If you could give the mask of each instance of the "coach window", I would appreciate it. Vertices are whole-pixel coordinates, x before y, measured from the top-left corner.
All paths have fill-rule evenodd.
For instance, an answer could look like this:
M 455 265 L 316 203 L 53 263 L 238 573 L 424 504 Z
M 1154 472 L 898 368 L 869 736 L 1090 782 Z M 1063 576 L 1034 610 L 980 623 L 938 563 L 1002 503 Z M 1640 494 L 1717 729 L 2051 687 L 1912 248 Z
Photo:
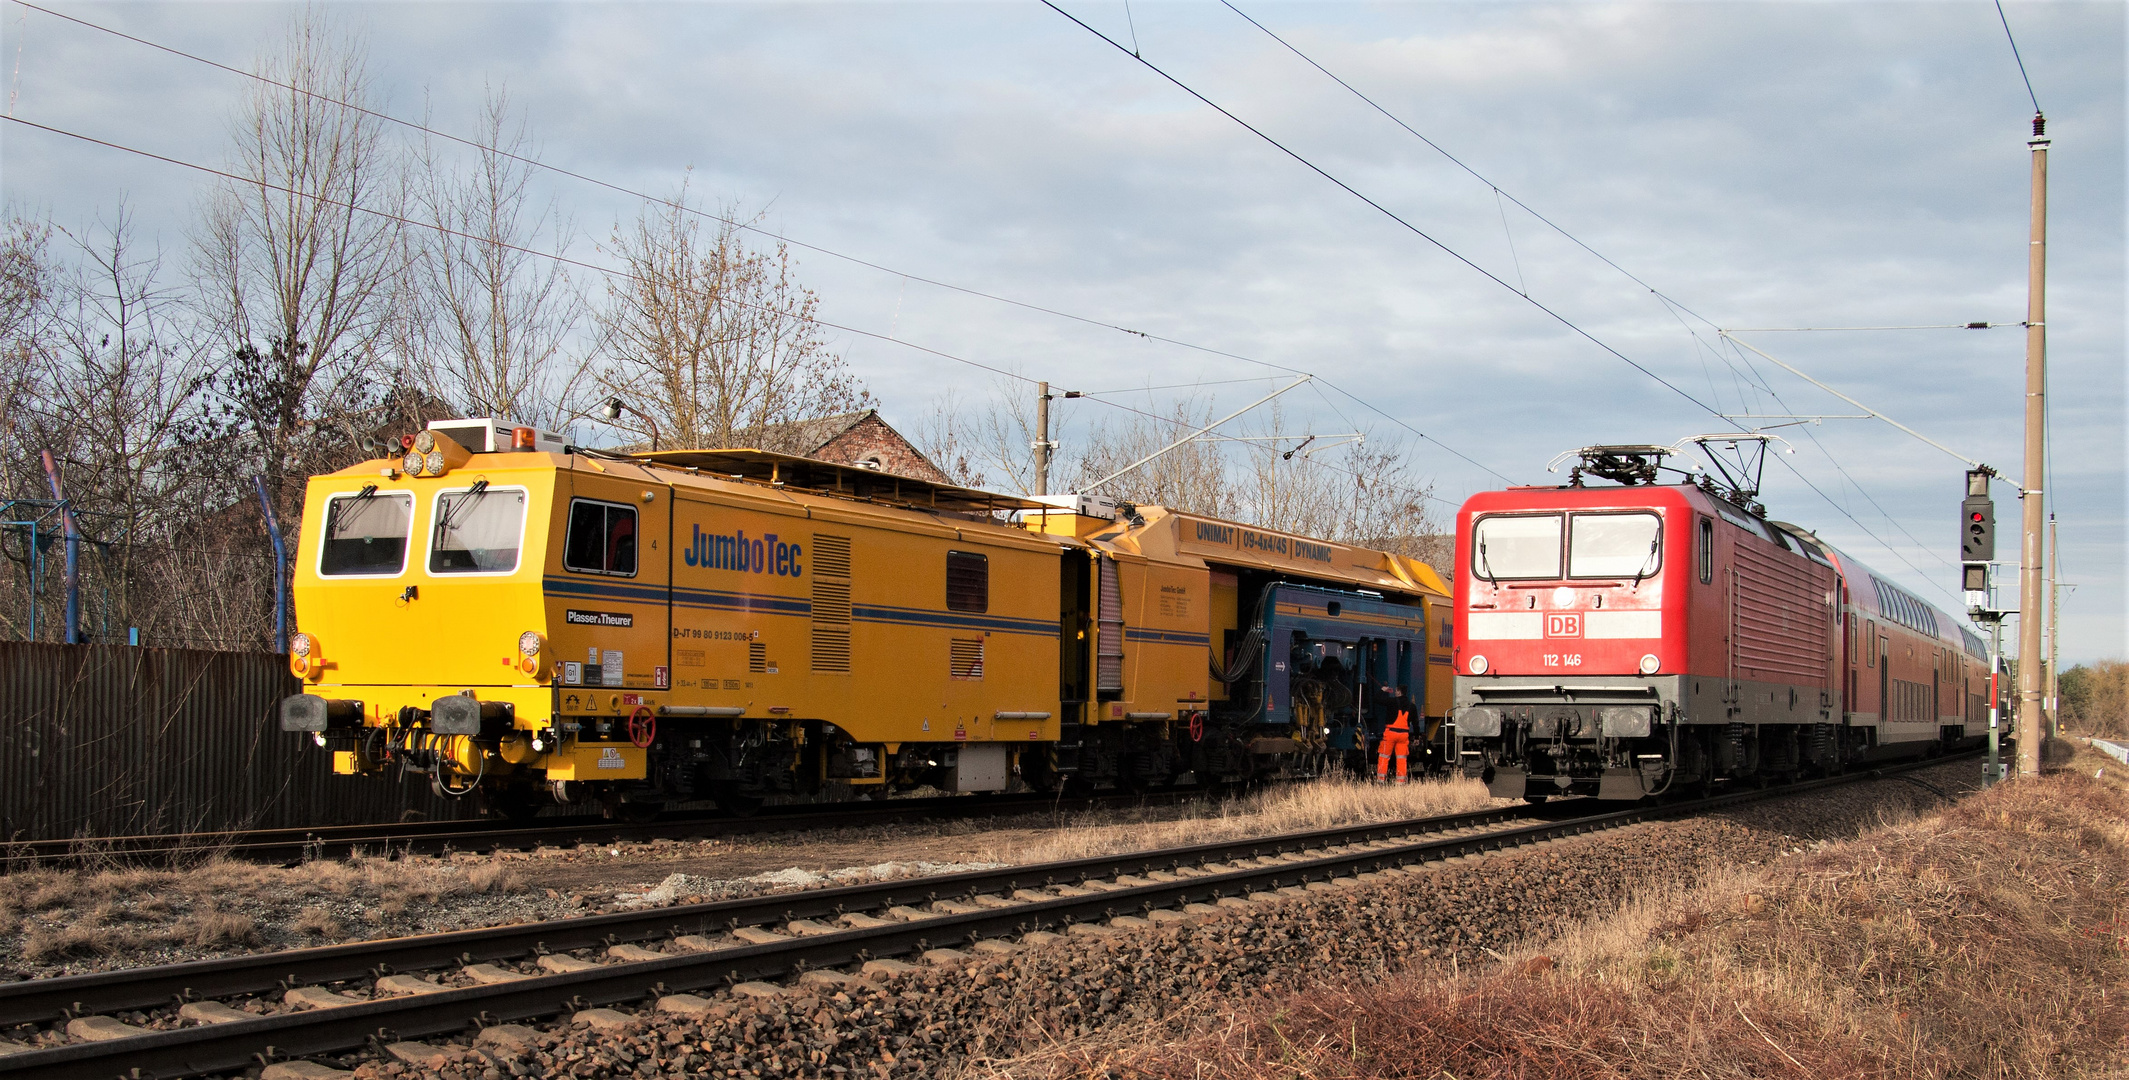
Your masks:
M 1713 540 L 1714 532 L 1711 518 L 1703 516 L 1698 518 L 1697 556 L 1699 581 L 1704 584 L 1711 583 L 1713 576 Z
M 526 507 L 526 492 L 522 489 L 492 489 L 483 483 L 469 490 L 439 494 L 435 506 L 428 565 L 431 574 L 507 574 L 517 569 Z
M 947 554 L 947 571 L 946 594 L 947 608 L 952 611 L 983 613 L 988 610 L 988 560 L 985 554 L 950 550 Z
M 1576 514 L 1571 517 L 1568 550 L 1568 576 L 1576 578 L 1633 578 L 1638 580 L 1653 576 L 1661 566 L 1661 523 L 1658 515 L 1647 513 L 1618 513 L 1614 514 Z
M 571 503 L 565 542 L 564 568 L 572 572 L 633 576 L 637 569 L 636 536 L 637 510 L 631 506 L 575 498 Z
M 372 488 L 363 493 L 331 496 L 327 503 L 325 534 L 320 553 L 319 572 L 321 576 L 396 576 L 404 571 L 413 509 L 413 496 L 403 492 L 379 494 Z
M 1471 570 L 1475 575 L 1490 582 L 1502 579 L 1556 579 L 1561 576 L 1562 520 L 1559 514 L 1543 515 L 1491 516 L 1481 518 L 1475 523 Z
M 1877 636 L 1875 620 L 1865 621 L 1865 628 L 1864 632 L 1866 655 L 1866 667 L 1875 667 L 1877 662 Z

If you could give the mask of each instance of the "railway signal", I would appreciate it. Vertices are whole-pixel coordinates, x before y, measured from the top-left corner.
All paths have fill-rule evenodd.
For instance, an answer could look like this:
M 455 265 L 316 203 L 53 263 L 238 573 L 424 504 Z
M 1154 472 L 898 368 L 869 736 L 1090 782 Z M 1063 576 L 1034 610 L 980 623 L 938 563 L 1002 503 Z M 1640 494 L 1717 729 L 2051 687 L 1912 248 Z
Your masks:
M 1962 530 L 1961 549 L 1962 561 L 1967 564 L 1986 563 L 1994 559 L 1995 551 L 1995 526 L 1993 502 L 1989 495 L 1989 472 L 1977 469 L 1967 472 L 1968 493 L 1962 504 Z
M 1993 502 L 1989 495 L 1990 472 L 1986 469 L 1974 469 L 1966 472 L 1967 494 L 1961 505 L 1961 534 L 1962 590 L 1969 594 L 1970 607 L 1980 602 L 1972 594 L 1985 593 L 1989 586 L 1989 564 L 1995 556 L 1995 527 Z

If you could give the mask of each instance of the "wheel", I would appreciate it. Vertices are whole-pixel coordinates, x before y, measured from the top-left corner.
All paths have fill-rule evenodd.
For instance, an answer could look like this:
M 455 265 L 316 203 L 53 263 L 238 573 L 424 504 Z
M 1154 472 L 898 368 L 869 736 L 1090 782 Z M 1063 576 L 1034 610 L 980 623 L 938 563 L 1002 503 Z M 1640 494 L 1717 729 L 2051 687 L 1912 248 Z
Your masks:
M 633 824 L 646 824 L 655 820 L 663 812 L 664 803 L 655 801 L 630 801 L 622 799 L 617 799 L 606 804 L 603 808 L 607 817 Z
M 1021 778 L 1032 790 L 1045 794 L 1060 794 L 1072 787 L 1073 775 L 1061 772 L 1056 768 L 1055 751 L 1048 748 L 1031 748 L 1020 753 Z
M 545 795 L 536 788 L 519 785 L 497 788 L 483 787 L 480 792 L 480 807 L 485 816 L 506 821 L 522 827 L 531 823 L 546 803 Z

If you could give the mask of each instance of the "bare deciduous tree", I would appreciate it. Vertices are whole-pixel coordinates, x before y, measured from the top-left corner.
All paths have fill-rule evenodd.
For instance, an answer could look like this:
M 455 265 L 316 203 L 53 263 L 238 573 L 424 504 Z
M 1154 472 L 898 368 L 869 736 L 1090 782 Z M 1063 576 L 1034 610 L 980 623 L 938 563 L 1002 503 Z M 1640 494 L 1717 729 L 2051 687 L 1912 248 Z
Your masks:
M 559 253 L 569 246 L 573 229 L 552 203 L 536 206 L 530 187 L 536 168 L 523 160 L 533 154 L 525 124 L 512 116 L 506 90 L 491 90 L 486 98 L 470 166 L 460 167 L 434 139 L 424 141 L 411 181 L 410 213 L 427 228 L 409 229 L 402 353 L 413 367 L 415 380 L 435 395 L 475 415 L 507 417 L 545 426 L 562 427 L 572 415 L 571 392 L 579 385 L 587 360 L 569 358 L 568 349 L 585 313 L 584 300 L 562 265 L 530 253 L 536 243 Z
M 280 49 L 257 63 L 261 76 L 232 124 L 231 172 L 243 179 L 219 182 L 205 205 L 196 239 L 198 299 L 229 354 L 218 386 L 229 424 L 249 437 L 277 501 L 287 478 L 315 470 L 346 441 L 333 415 L 367 403 L 391 379 L 380 356 L 399 260 L 398 235 L 391 217 L 400 211 L 404 184 L 399 159 L 382 137 L 379 120 L 334 102 L 366 103 L 369 81 L 365 48 L 314 8 L 293 23 Z
M 1306 435 L 1279 439 L 1288 422 L 1275 401 L 1252 423 L 1240 423 L 1240 441 L 1214 433 L 1195 438 L 1112 480 L 1102 481 L 1214 419 L 1213 404 L 1186 397 L 1174 403 L 1166 416 L 1128 414 L 1095 423 L 1080 437 L 1065 436 L 1052 474 L 1065 480 L 1059 489 L 1111 495 L 1141 505 L 1155 505 L 1408 555 L 1446 571 L 1450 538 L 1440 535 L 1431 507 L 1432 486 L 1416 477 L 1398 445 L 1362 439 L 1341 445 L 1306 442 Z M 947 394 L 916 430 L 923 451 L 962 482 L 977 486 L 996 476 L 1012 491 L 1030 492 L 1033 484 L 1034 398 L 1024 387 L 1000 382 L 987 400 L 970 406 Z M 1054 417 L 1053 439 L 1071 420 Z
M 35 299 L 37 335 L 17 338 L 33 390 L 10 414 L 4 442 L 9 493 L 45 495 L 39 452 L 50 450 L 63 473 L 67 498 L 83 528 L 86 629 L 136 627 L 189 643 L 250 644 L 248 623 L 200 624 L 195 604 L 211 584 L 198 568 L 234 569 L 225 544 L 206 552 L 189 551 L 182 536 L 214 503 L 219 472 L 200 465 L 213 446 L 188 444 L 199 428 L 211 345 L 183 303 L 162 281 L 160 253 L 136 246 L 124 206 L 93 238 L 62 229 L 71 247 L 71 263 L 44 252 L 43 284 Z M 0 620 L 17 636 L 28 636 L 30 590 L 49 613 L 37 636 L 54 639 L 59 633 L 57 578 L 32 579 L 28 557 L 21 557 L 0 609 Z M 7 539 L 9 556 L 28 556 L 26 530 L 15 529 Z M 207 626 L 238 632 L 233 636 L 199 634 Z M 180 561 L 196 569 L 179 573 Z
M 767 251 L 751 249 L 728 211 L 706 233 L 684 186 L 673 201 L 647 206 L 632 225 L 614 229 L 612 247 L 626 270 L 609 285 L 609 303 L 598 317 L 601 333 L 599 384 L 653 420 L 665 448 L 731 446 L 735 433 L 865 408 L 872 399 L 813 322 L 819 299 L 795 280 L 792 258 L 782 243 Z
M 1185 398 L 1174 403 L 1167 418 L 1130 414 L 1097 424 L 1077 448 L 1067 447 L 1070 452 L 1069 490 L 1112 495 L 1135 503 L 1165 506 L 1184 511 L 1228 519 L 1237 519 L 1240 508 L 1227 454 L 1215 436 L 1187 442 L 1113 480 L 1101 481 L 1213 420 L 1211 404 Z M 1274 527 L 1270 522 L 1257 521 L 1261 526 Z
M 56 273 L 49 249 L 51 226 L 10 213 L 0 236 L 0 442 L 10 463 L 16 462 L 25 449 L 17 442 L 24 429 L 23 410 L 40 400 L 46 385 L 45 375 Z

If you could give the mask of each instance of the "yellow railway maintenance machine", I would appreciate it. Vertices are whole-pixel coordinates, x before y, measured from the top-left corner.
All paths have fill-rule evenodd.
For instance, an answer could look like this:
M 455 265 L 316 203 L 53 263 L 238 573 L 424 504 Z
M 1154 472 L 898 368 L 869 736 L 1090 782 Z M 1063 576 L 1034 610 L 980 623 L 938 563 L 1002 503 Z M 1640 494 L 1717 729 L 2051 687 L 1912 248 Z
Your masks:
M 311 479 L 294 586 L 299 628 L 289 658 L 306 691 L 282 702 L 281 725 L 331 749 L 341 774 L 420 773 L 444 795 L 477 795 L 492 812 L 524 817 L 551 800 L 635 817 L 673 801 L 708 799 L 741 814 L 769 801 L 827 801 L 925 785 L 953 791 L 1244 778 L 1319 767 L 1341 730 L 1364 730 L 1368 679 L 1402 683 L 1438 714 L 1449 696 L 1428 686 L 1427 619 L 1447 616 L 1447 593 L 1427 569 L 1404 559 L 1145 508 L 1067 507 L 754 450 L 612 454 L 565 446 L 553 434 L 488 422 L 442 421 L 403 441 L 407 453 Z M 1346 619 L 1347 637 L 1319 633 L 1324 620 Z

